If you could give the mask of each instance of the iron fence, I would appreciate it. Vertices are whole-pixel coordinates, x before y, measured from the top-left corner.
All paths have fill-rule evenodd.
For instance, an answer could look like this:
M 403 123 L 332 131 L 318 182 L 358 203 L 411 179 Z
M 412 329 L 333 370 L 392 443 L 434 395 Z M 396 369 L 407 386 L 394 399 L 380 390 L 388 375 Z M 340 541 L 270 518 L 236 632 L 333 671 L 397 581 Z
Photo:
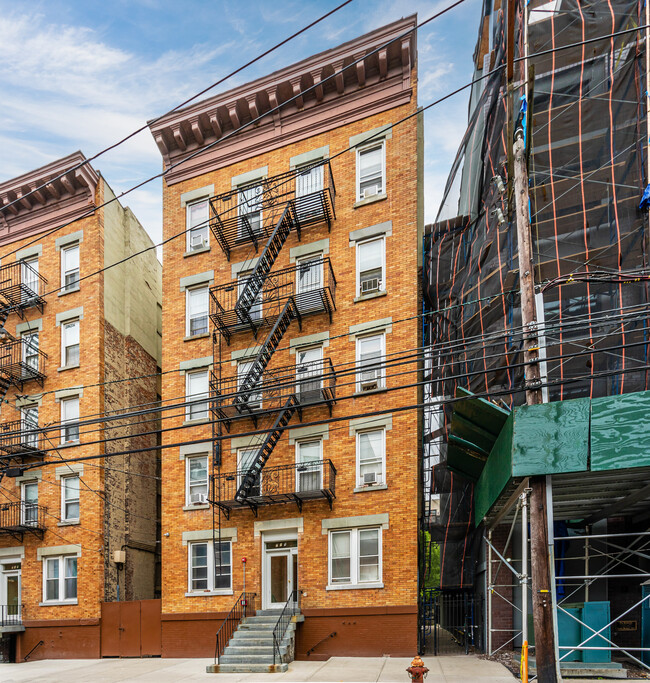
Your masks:
M 274 665 L 282 661 L 281 646 L 287 630 L 293 616 L 300 613 L 300 601 L 301 591 L 296 589 L 291 592 L 284 606 L 273 631 L 273 651 Z

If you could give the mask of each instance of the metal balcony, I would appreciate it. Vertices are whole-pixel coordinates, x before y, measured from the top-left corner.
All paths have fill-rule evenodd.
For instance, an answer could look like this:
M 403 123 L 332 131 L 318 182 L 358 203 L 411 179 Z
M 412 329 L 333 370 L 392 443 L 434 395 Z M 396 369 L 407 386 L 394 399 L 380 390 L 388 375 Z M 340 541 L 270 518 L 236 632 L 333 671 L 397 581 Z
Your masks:
M 39 308 L 42 312 L 45 301 L 43 296 L 47 280 L 41 275 L 26 261 L 17 261 L 0 267 L 0 308 L 8 309 L 6 313 L 15 312 L 22 316 L 25 309 L 35 306 Z
M 327 500 L 331 509 L 335 495 L 335 483 L 337 471 L 330 459 L 300 464 L 293 464 L 264 468 L 246 499 L 242 501 L 236 500 L 235 495 L 248 470 L 239 470 L 213 476 L 213 494 L 214 498 L 211 502 L 223 510 L 228 519 L 233 509 L 251 509 L 256 514 L 257 508 L 269 505 L 295 503 L 301 511 L 304 501 Z
M 22 614 L 24 610 L 24 605 L 16 604 L 0 604 L 0 629 L 3 629 L 6 633 L 16 629 L 13 627 L 22 627 L 23 622 L 22 618 Z
M 29 532 L 41 537 L 45 529 L 45 516 L 47 508 L 41 505 L 20 501 L 5 503 L 0 504 L 0 535 L 7 534 L 13 536 L 19 540 L 22 540 L 24 532 Z
M 300 240 L 302 229 L 325 223 L 329 230 L 335 217 L 335 198 L 336 192 L 330 162 L 302 169 L 297 169 L 252 183 L 246 187 L 233 189 L 210 199 L 210 229 L 229 261 L 232 248 L 252 244 L 256 250 L 267 241 L 288 203 L 291 208 L 291 220 Z
M 328 405 L 331 414 L 332 408 L 336 400 L 336 374 L 330 358 L 284 367 L 265 370 L 260 383 L 254 387 L 247 401 L 238 401 L 240 390 L 240 377 L 228 377 L 220 380 L 212 373 L 210 384 L 213 399 L 212 408 L 216 419 L 222 419 L 228 428 L 231 421 L 241 418 L 251 417 L 255 423 L 261 414 L 280 410 L 292 394 L 296 396 L 299 411 L 307 407 L 319 405 Z
M 31 426 L 20 420 L 0 424 L 0 463 L 4 458 L 4 454 L 11 456 L 21 456 L 36 455 L 40 453 L 42 448 L 41 444 L 42 434 L 37 425 Z
M 42 385 L 45 378 L 45 362 L 47 355 L 43 352 L 33 347 L 27 339 L 4 341 L 0 340 L 0 376 L 6 379 L 8 384 L 12 384 L 22 389 L 24 382 L 35 380 Z
M 210 291 L 211 299 L 210 319 L 229 343 L 234 332 L 252 331 L 256 337 L 260 328 L 273 326 L 287 301 L 293 299 L 300 316 L 327 312 L 331 321 L 333 313 L 336 309 L 335 294 L 337 284 L 329 258 L 325 257 L 306 263 L 299 263 L 290 267 L 271 272 L 266 276 L 261 292 L 256 301 L 247 311 L 237 310 L 236 305 L 241 291 L 245 285 L 245 279 L 212 287 Z

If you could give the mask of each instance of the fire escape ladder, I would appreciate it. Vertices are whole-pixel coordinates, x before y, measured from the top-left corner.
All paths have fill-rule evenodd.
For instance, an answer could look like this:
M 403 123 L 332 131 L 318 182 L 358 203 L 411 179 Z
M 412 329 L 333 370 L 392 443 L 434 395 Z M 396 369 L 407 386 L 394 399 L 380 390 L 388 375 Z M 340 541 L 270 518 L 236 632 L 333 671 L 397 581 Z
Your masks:
M 266 437 L 264 442 L 258 452 L 254 461 L 244 475 L 235 495 L 235 500 L 240 503 L 246 502 L 252 490 L 260 480 L 260 475 L 263 468 L 286 427 L 297 409 L 297 400 L 296 396 L 292 394 L 285 403 L 282 409 L 278 414 L 271 430 Z
M 292 218 L 291 206 L 288 202 L 252 272 L 248 277 L 235 305 L 235 311 L 239 320 L 252 325 L 252 321 L 249 312 L 262 290 L 264 282 L 294 225 Z
M 248 400 L 255 391 L 255 388 L 287 329 L 294 318 L 300 318 L 293 298 L 289 298 L 285 304 L 279 316 L 252 364 L 250 369 L 243 379 L 233 403 L 238 410 L 247 409 Z

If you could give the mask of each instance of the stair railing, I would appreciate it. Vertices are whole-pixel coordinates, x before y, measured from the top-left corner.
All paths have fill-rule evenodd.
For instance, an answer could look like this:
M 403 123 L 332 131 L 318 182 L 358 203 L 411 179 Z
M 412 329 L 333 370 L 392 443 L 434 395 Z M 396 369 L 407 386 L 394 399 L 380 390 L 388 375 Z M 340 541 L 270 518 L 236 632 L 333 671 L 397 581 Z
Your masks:
M 293 616 L 300 613 L 300 598 L 302 591 L 296 589 L 291 592 L 287 601 L 284 606 L 273 631 L 273 660 L 274 666 L 281 661 L 281 654 L 280 649 L 287 630 Z
M 240 623 L 246 616 L 255 614 L 255 603 L 256 593 L 242 592 L 221 625 L 216 635 L 214 663 L 216 665 L 233 635 Z

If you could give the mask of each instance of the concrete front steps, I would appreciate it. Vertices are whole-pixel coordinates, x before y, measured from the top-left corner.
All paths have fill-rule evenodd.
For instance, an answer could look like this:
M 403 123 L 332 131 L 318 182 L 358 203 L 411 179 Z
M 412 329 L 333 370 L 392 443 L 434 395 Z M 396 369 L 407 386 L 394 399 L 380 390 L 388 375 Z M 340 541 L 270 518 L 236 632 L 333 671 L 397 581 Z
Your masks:
M 627 671 L 619 662 L 597 663 L 569 662 L 560 662 L 560 666 L 561 674 L 563 679 L 577 679 L 581 678 L 594 679 L 627 679 Z M 534 657 L 529 660 L 529 669 L 530 675 L 536 674 L 536 667 Z
M 205 668 L 208 673 L 269 673 L 287 671 L 289 662 L 293 661 L 295 649 L 295 632 L 297 623 L 304 621 L 304 615 L 296 615 L 292 616 L 280 648 L 281 662 L 274 664 L 273 649 L 273 631 L 280 615 L 280 610 L 258 610 L 256 616 L 244 618 L 233 635 L 216 665 L 210 665 Z

